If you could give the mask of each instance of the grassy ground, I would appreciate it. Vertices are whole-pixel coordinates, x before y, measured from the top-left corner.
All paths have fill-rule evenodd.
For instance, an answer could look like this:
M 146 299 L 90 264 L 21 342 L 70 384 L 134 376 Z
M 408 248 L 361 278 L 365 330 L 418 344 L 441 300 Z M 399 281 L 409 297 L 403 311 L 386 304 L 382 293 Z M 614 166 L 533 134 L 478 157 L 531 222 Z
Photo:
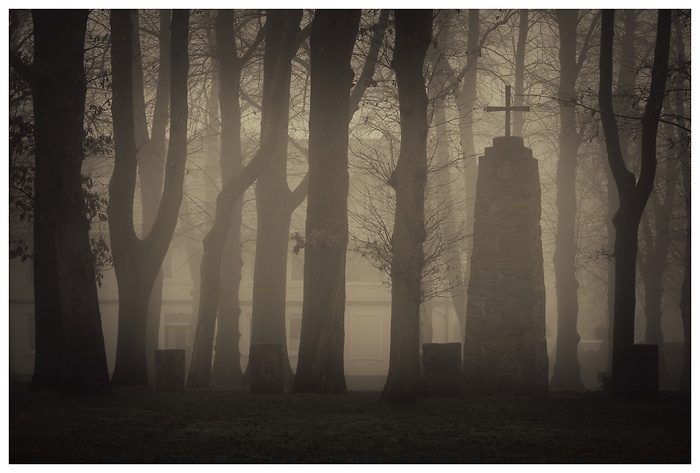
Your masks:
M 381 402 L 376 392 L 329 396 L 315 395 L 251 395 L 244 391 L 216 388 L 175 393 L 160 393 L 153 390 L 120 389 L 113 396 L 101 398 L 62 398 L 54 393 L 32 394 L 16 387 L 10 391 L 9 416 L 9 461 L 13 463 L 690 463 L 690 400 L 665 396 L 656 402 L 622 403 L 594 395 L 542 399 L 489 397 L 462 399 L 429 399 L 410 405 L 388 405 Z

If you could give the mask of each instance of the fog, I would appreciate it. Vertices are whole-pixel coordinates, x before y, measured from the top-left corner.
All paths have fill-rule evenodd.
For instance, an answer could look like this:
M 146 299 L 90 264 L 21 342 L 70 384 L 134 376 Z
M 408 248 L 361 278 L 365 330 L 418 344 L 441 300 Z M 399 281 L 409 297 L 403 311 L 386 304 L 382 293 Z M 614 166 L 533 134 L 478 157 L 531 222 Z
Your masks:
M 78 344 L 90 339 L 92 347 L 63 359 L 103 357 L 106 368 L 90 367 L 115 386 L 157 386 L 158 350 L 184 350 L 179 381 L 184 387 L 229 386 L 302 392 L 383 391 L 395 383 L 459 390 L 422 363 L 438 343 L 438 372 L 458 357 L 457 378 L 474 369 L 476 390 L 509 391 L 501 368 L 512 360 L 517 393 L 598 392 L 615 371 L 612 352 L 615 297 L 615 216 L 620 187 L 609 164 L 611 136 L 601 122 L 601 12 L 597 10 L 436 10 L 401 23 L 390 10 L 363 10 L 357 14 L 244 10 L 191 10 L 187 19 L 150 9 L 119 20 L 105 10 L 91 10 L 83 25 L 84 45 L 77 69 L 86 71 L 81 160 L 72 165 L 74 182 L 80 167 L 83 194 L 74 217 L 68 216 L 70 172 L 45 140 L 71 133 L 56 117 L 67 116 L 65 101 L 51 117 L 37 121 L 38 100 L 46 100 L 46 81 L 32 78 L 33 63 L 45 74 L 71 74 L 68 53 L 61 64 L 38 63 L 52 33 L 34 31 L 45 24 L 27 10 L 10 10 L 9 343 L 11 380 L 66 388 L 52 359 L 50 314 L 83 314 Z M 623 343 L 658 346 L 656 392 L 684 390 L 689 374 L 689 322 L 684 323 L 689 272 L 690 12 L 674 10 L 666 64 L 659 64 L 660 16 L 653 10 L 626 10 L 615 15 L 612 94 L 623 166 L 636 183 L 649 174 L 642 119 L 653 96 L 652 70 L 662 70 L 662 118 L 656 120 L 651 191 L 629 246 L 637 245 L 631 314 Z M 92 297 L 70 276 L 93 262 L 98 307 L 78 301 Z M 82 241 L 92 256 L 65 251 L 67 241 Z M 522 145 L 509 140 L 502 156 L 495 138 L 522 139 Z M 498 324 L 492 344 L 484 331 L 491 320 Z M 529 168 L 509 168 L 525 152 Z M 80 214 L 89 218 L 89 247 L 85 233 Z M 484 165 L 505 156 L 504 168 Z M 257 344 L 270 349 L 253 361 Z M 507 201 L 513 205 L 499 215 L 496 207 Z M 71 270 L 64 261 L 83 261 Z M 429 37 L 419 30 L 429 20 Z

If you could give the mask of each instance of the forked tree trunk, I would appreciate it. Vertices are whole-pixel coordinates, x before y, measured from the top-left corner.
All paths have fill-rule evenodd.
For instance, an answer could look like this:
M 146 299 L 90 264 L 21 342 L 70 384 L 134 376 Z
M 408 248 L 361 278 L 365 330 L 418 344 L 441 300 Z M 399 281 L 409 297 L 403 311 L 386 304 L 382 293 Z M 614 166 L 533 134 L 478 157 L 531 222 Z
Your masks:
M 599 102 L 608 158 L 618 191 L 620 206 L 614 218 L 616 232 L 615 245 L 615 304 L 612 349 L 613 353 L 612 368 L 613 392 L 614 396 L 625 396 L 625 388 L 621 383 L 624 362 L 621 357 L 621 346 L 634 343 L 635 285 L 638 232 L 641 217 L 653 187 L 656 168 L 656 142 L 659 120 L 664 98 L 668 67 L 671 26 L 671 10 L 659 10 L 651 85 L 642 120 L 641 168 L 638 180 L 627 168 L 621 150 L 612 97 L 614 10 L 604 10 L 601 30 L 600 75 Z
M 289 113 L 289 90 L 291 78 L 291 61 L 296 51 L 296 36 L 292 36 L 291 28 L 298 32 L 302 11 L 278 11 L 268 11 L 264 61 L 263 108 L 282 118 L 275 128 L 270 129 L 266 121 L 262 122 L 261 135 L 274 136 L 278 143 L 271 158 L 256 185 L 257 232 L 252 303 L 252 320 L 251 343 L 277 343 L 282 346 L 283 354 L 287 354 L 286 329 L 286 307 L 287 261 L 289 246 L 289 231 L 292 213 L 301 203 L 307 194 L 289 190 L 287 179 L 287 140 Z M 265 92 L 271 81 L 273 75 L 278 75 L 282 85 L 281 96 L 275 98 L 276 102 Z M 284 356 L 285 381 L 291 382 L 293 374 L 289 359 Z M 281 34 L 291 34 L 282 38 Z
M 347 391 L 344 374 L 345 270 L 348 235 L 347 201 L 349 188 L 348 157 L 349 96 L 354 75 L 350 63 L 361 15 L 360 10 L 316 10 L 312 25 L 310 41 L 310 61 L 311 93 L 310 100 L 308 192 L 304 273 L 304 292 L 298 365 L 291 392 L 343 393 Z
M 265 76 L 260 147 L 252 161 L 234 177 L 226 182 L 217 199 L 215 219 L 212 228 L 205 238 L 202 256 L 200 302 L 191 364 L 187 384 L 190 388 L 207 386 L 210 380 L 213 342 L 220 291 L 221 260 L 233 217 L 231 210 L 242 197 L 246 189 L 259 177 L 275 158 L 277 151 L 286 141 L 286 127 L 288 120 L 285 114 L 278 111 L 288 103 L 290 70 L 293 47 L 301 18 L 301 10 L 272 16 L 281 21 L 275 22 L 268 18 L 266 25 L 266 46 L 265 61 L 270 68 L 269 73 Z M 282 139 L 280 129 L 285 131 Z M 285 232 L 285 244 L 288 237 Z M 234 131 L 227 128 L 227 133 Z
M 110 201 L 107 209 L 115 271 L 119 294 L 119 317 L 116 359 L 112 382 L 114 386 L 143 385 L 148 384 L 146 351 L 148 308 L 152 289 L 171 240 L 176 224 L 183 193 L 183 184 L 187 151 L 187 81 L 189 62 L 187 49 L 188 39 L 189 10 L 178 10 L 173 12 L 171 26 L 171 125 L 163 192 L 157 215 L 146 238 L 140 239 L 134 234 L 133 207 L 137 168 L 137 151 L 134 122 L 132 63 L 132 22 L 128 10 L 113 10 L 110 14 L 112 42 L 113 96 L 113 114 L 115 145 L 115 165 L 109 188 Z
M 35 74 L 33 87 L 36 157 L 36 176 L 35 187 L 39 212 L 35 225 L 39 230 L 34 252 L 40 255 L 35 270 L 48 269 L 48 274 L 35 276 L 37 282 L 42 283 L 34 289 L 39 310 L 36 315 L 37 339 L 37 363 L 39 370 L 32 384 L 32 389 L 55 388 L 58 380 L 63 394 L 111 394 L 95 277 L 95 263 L 89 240 L 90 224 L 86 217 L 81 170 L 84 154 L 84 119 L 86 92 L 86 80 L 84 70 L 84 45 L 88 13 L 87 9 L 62 12 L 35 10 L 33 15 L 35 50 Z M 44 336 L 56 337 L 56 344 L 44 344 Z M 56 306 L 50 307 L 42 306 L 44 296 Z M 43 294 L 44 283 L 57 287 Z M 47 363 L 44 355 L 55 356 L 56 360 Z M 52 348 L 51 352 L 38 353 L 47 348 Z M 48 219 L 47 212 L 54 213 Z M 49 334 L 46 329 L 56 330 Z
M 392 180 L 396 193 L 396 205 L 392 245 L 392 257 L 391 280 L 392 287 L 390 361 L 388 374 L 382 398 L 390 402 L 413 401 L 423 396 L 425 392 L 419 356 L 421 285 L 424 263 L 423 244 L 425 240 L 424 211 L 425 188 L 427 179 L 427 97 L 423 72 L 423 62 L 431 39 L 432 21 L 432 10 L 395 10 L 396 41 L 392 66 L 396 73 L 399 96 L 401 135 L 401 145 L 399 157 Z
M 142 59 L 140 47 L 139 20 L 139 12 L 135 9 L 132 13 L 134 28 L 132 33 L 134 64 L 132 71 L 134 90 L 135 133 L 138 152 L 137 156 L 141 198 L 142 220 L 141 238 L 145 238 L 151 230 L 159 208 L 163 186 L 166 152 L 166 133 L 168 118 L 170 87 L 170 10 L 160 10 L 159 15 L 159 60 L 157 84 L 151 134 L 148 133 L 144 88 Z M 161 309 L 162 305 L 163 273 L 161 268 L 155 279 L 149 302 L 146 346 L 149 381 L 153 386 L 155 373 L 155 351 L 158 347 Z

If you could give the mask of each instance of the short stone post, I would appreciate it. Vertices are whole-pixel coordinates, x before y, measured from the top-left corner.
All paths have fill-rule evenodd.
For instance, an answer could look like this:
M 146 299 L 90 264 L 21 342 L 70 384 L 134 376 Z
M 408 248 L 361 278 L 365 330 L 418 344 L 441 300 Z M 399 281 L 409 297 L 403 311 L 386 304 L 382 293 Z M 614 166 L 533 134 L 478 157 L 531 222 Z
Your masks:
M 284 392 L 283 377 L 283 357 L 284 355 L 281 344 L 275 343 L 267 344 L 252 344 L 250 348 L 249 364 L 250 368 L 250 390 L 251 394 L 279 394 Z
M 423 356 L 424 378 L 428 396 L 460 396 L 461 390 L 462 352 L 461 343 L 427 343 L 423 345 Z
M 652 400 L 658 398 L 659 388 L 659 369 L 658 346 L 647 344 L 629 344 L 620 346 L 620 354 L 621 360 L 619 373 L 614 373 L 613 376 L 619 376 L 618 385 L 620 389 L 620 397 L 627 399 L 642 400 Z
M 159 391 L 184 391 L 185 387 L 185 349 L 165 349 L 163 350 L 155 350 L 155 367 L 156 389 Z

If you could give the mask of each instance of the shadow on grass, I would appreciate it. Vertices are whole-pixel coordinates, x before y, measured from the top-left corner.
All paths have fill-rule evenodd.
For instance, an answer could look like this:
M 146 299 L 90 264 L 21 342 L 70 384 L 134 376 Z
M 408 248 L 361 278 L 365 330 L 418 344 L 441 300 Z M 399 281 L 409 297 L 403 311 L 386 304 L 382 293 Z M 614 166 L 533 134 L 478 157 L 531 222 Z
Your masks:
M 177 393 L 164 393 L 149 389 L 117 389 L 114 396 L 69 398 L 52 393 L 29 393 L 14 385 L 10 391 L 9 416 L 9 461 L 16 463 L 690 463 L 690 399 L 667 395 L 654 402 L 622 403 L 596 395 L 552 396 L 546 399 L 495 397 L 452 399 L 428 399 L 409 405 L 389 405 L 381 402 L 379 392 L 353 392 L 347 395 L 251 395 L 245 391 L 220 386 Z

